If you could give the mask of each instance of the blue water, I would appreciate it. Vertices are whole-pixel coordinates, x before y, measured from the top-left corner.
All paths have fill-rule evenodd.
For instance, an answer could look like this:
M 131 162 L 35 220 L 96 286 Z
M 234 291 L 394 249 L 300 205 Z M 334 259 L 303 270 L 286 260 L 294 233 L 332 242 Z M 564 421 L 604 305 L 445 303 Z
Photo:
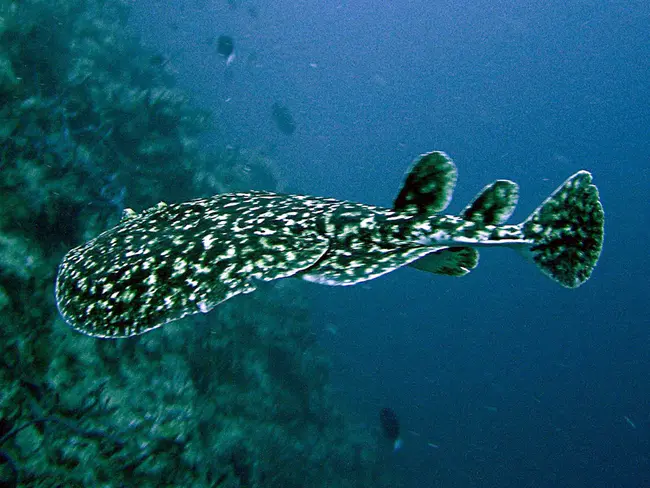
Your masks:
M 606 240 L 600 262 L 591 280 L 577 290 L 564 290 L 506 249 L 482 253 L 480 266 L 465 278 L 437 277 L 406 269 L 354 288 L 330 288 L 304 284 L 312 296 L 314 329 L 333 359 L 333 381 L 340 403 L 369 428 L 375 428 L 379 408 L 390 405 L 401 417 L 404 446 L 387 461 L 407 487 L 580 487 L 650 487 L 650 318 L 647 307 L 649 291 L 650 143 L 649 36 L 650 4 L 643 1 L 470 1 L 239 1 L 237 9 L 224 0 L 179 0 L 173 3 L 149 0 L 135 2 L 132 28 L 147 45 L 166 52 L 182 86 L 203 106 L 218 114 L 221 143 L 255 148 L 275 159 L 287 190 L 390 206 L 411 159 L 434 148 L 450 153 L 459 168 L 459 180 L 450 211 L 457 212 L 488 182 L 507 177 L 521 184 L 520 206 L 511 221 L 520 221 L 567 176 L 580 169 L 592 171 L 606 211 Z M 289 137 L 275 127 L 269 113 L 274 102 L 288 106 L 295 118 L 298 130 Z M 236 57 L 229 67 L 207 40 L 225 33 L 234 37 Z

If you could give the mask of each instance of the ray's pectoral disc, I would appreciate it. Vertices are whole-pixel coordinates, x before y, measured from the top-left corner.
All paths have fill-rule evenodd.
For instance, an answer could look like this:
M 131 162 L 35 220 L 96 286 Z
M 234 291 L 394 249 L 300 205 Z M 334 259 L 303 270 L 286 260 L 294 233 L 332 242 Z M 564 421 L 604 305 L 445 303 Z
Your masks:
M 291 200 L 272 194 L 256 192 L 244 194 L 227 194 L 176 205 L 160 204 L 138 216 L 128 212 L 120 224 L 67 254 L 60 267 L 56 286 L 58 307 L 62 315 L 76 329 L 90 335 L 102 337 L 126 337 L 139 334 L 190 314 L 209 311 L 218 304 L 236 295 L 253 291 L 255 280 L 267 281 L 290 276 L 315 263 L 327 250 L 328 241 L 314 230 L 305 227 L 298 217 L 298 212 L 310 214 L 298 200 Z

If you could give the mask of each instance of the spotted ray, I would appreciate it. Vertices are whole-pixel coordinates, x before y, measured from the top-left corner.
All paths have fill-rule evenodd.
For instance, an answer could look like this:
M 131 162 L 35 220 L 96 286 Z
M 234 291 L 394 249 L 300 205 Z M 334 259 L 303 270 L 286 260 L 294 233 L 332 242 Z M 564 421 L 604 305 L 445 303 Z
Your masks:
M 112 338 L 135 336 L 191 314 L 207 312 L 230 297 L 255 290 L 258 282 L 293 277 L 327 285 L 347 286 L 367 281 L 407 265 L 427 272 L 460 277 L 478 265 L 478 247 L 509 246 L 534 261 L 545 274 L 566 287 L 577 287 L 589 278 L 601 252 L 604 217 L 597 190 L 586 170 L 574 174 L 520 225 L 504 224 L 514 210 L 519 193 L 515 183 L 501 179 L 485 187 L 458 216 L 440 214 L 449 204 L 456 180 L 456 166 L 443 152 L 433 152 L 417 157 L 391 209 L 327 198 L 258 192 L 224 194 L 179 204 L 160 204 L 139 214 L 127 209 L 120 224 L 67 253 L 59 268 L 56 285 L 57 308 L 74 329 L 92 336 Z

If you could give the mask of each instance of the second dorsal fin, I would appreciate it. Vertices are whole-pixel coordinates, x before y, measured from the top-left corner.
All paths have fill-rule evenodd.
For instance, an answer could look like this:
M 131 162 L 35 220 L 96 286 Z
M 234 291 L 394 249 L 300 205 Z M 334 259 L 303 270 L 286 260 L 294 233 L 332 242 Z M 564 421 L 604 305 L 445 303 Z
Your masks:
M 444 152 L 434 151 L 420 156 L 415 160 L 394 203 L 393 210 L 413 214 L 435 214 L 445 209 L 449 203 L 456 183 L 457 173 L 455 164 Z
M 460 214 L 463 219 L 472 221 L 480 225 L 500 225 L 507 221 L 514 211 L 518 200 L 518 188 L 517 184 L 509 180 L 497 180 L 481 190 Z

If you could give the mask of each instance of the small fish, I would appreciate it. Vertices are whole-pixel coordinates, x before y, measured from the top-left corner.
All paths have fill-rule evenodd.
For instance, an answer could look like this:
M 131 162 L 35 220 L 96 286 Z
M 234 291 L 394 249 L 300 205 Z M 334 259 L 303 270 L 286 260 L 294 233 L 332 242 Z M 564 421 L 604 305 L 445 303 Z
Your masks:
M 177 204 L 161 203 L 138 214 L 128 208 L 119 224 L 66 254 L 58 270 L 55 289 L 58 309 L 66 321 L 76 330 L 95 337 L 120 338 L 141 334 L 188 315 L 210 312 L 217 305 L 237 295 L 253 292 L 259 282 L 293 277 L 329 286 L 347 286 L 361 284 L 407 265 L 434 274 L 462 277 L 478 265 L 478 249 L 500 246 L 513 248 L 536 264 L 541 271 L 565 287 L 576 288 L 589 278 L 602 250 L 604 215 L 597 190 L 588 171 L 575 173 L 537 208 L 524 222 L 513 226 L 504 224 L 514 210 L 519 195 L 516 183 L 500 179 L 485 187 L 458 216 L 440 214 L 449 204 L 456 179 L 456 166 L 443 152 L 433 152 L 417 157 L 391 209 L 327 198 L 266 192 L 228 193 Z
M 627 416 L 623 416 L 624 419 L 627 423 L 632 429 L 636 429 L 637 427 L 635 423 Z
M 398 450 L 402 444 L 400 437 L 400 427 L 397 415 L 391 408 L 382 408 L 379 415 L 380 423 L 384 437 L 389 441 L 390 441 L 394 450 Z
M 234 50 L 234 42 L 232 36 L 222 35 L 217 39 L 217 49 L 218 53 L 226 59 L 226 65 L 230 65 L 234 61 L 235 57 Z
M 336 336 L 338 333 L 338 329 L 336 326 L 332 325 L 328 325 L 325 330 L 331 334 L 332 336 Z

